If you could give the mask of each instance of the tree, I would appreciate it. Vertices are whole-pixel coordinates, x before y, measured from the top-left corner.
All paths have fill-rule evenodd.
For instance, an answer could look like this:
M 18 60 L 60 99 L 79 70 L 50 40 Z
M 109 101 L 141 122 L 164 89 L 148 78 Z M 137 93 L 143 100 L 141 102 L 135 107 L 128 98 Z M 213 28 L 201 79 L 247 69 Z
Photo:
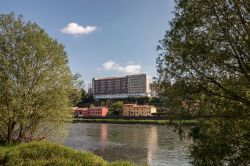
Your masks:
M 89 108 L 94 108 L 96 106 L 94 104 L 90 104 Z
M 191 133 L 194 142 L 191 146 L 190 151 L 191 149 L 192 162 L 191 160 L 192 165 L 198 166 L 202 165 L 206 166 L 217 165 L 215 166 L 234 165 L 249 165 L 250 161 L 250 136 L 249 132 L 250 128 L 250 121 L 239 119 L 220 119 L 216 119 L 204 120 L 199 122 L 198 126 L 192 128 Z
M 75 106 L 79 105 L 79 102 L 80 104 L 82 97 L 83 99 L 83 95 L 85 95 L 84 85 L 84 81 L 83 81 L 79 78 L 81 78 L 81 76 L 78 72 L 77 74 L 73 75 L 73 83 L 74 87 L 71 91 L 69 95 L 70 101 L 71 102 L 73 106 Z
M 0 16 L 0 141 L 10 143 L 18 141 L 26 141 L 34 138 L 36 133 L 49 124 L 59 123 L 67 120 L 70 110 L 69 92 L 72 90 L 73 86 L 72 75 L 69 69 L 68 64 L 67 56 L 64 50 L 64 46 L 48 36 L 48 34 L 36 24 L 29 22 L 25 23 L 20 15 L 17 19 L 12 12 L 11 14 L 6 15 L 2 14 Z
M 109 115 L 115 115 L 119 116 L 119 115 L 123 109 L 123 104 L 124 106 L 123 101 L 117 101 L 113 103 L 112 104 L 109 111 Z
M 170 24 L 170 29 L 166 34 L 158 47 L 160 52 L 157 61 L 157 67 L 159 75 L 159 81 L 163 84 L 170 84 L 172 85 L 181 83 L 183 86 L 173 86 L 168 88 L 174 88 L 173 92 L 181 95 L 183 101 L 188 101 L 188 103 L 196 102 L 200 103 L 200 110 L 209 114 L 214 114 L 220 112 L 237 112 L 241 114 L 249 113 L 250 101 L 250 14 L 250 3 L 246 0 L 223 0 L 219 1 L 215 0 L 176 0 L 176 8 L 175 17 Z M 186 93 L 182 95 L 182 89 L 186 89 Z M 166 96 L 171 95 L 166 91 Z
M 250 0 L 176 0 L 176 7 L 175 16 L 170 25 L 170 29 L 165 35 L 158 48 L 160 52 L 157 61 L 157 67 L 159 75 L 159 81 L 163 90 L 163 96 L 172 110 L 183 111 L 195 111 L 196 116 L 200 116 L 203 118 L 197 120 L 196 127 L 192 130 L 191 135 L 194 141 L 190 148 L 192 163 L 194 165 L 249 165 L 249 137 L 250 93 L 250 40 L 249 36 L 250 32 Z M 204 120 L 204 116 L 212 116 L 213 118 Z M 227 118 L 223 119 L 222 116 Z

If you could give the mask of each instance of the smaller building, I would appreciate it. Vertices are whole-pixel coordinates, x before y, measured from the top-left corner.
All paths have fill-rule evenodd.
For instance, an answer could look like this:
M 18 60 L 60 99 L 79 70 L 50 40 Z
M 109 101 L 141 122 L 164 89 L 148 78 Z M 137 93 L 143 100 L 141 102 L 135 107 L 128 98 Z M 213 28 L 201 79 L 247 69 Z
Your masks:
M 74 108 L 74 112 L 77 117 L 83 117 L 92 116 L 105 117 L 108 113 L 108 108 L 106 107 L 101 107 L 85 108 L 80 108 L 76 107 L 78 108 Z
M 75 109 L 74 107 L 74 112 L 76 116 L 88 116 L 88 108 L 80 108 L 76 107 Z
M 156 108 L 153 106 L 145 105 L 129 104 L 125 104 L 123 108 L 123 111 L 122 116 L 152 116 L 152 113 L 156 113 Z
M 88 111 L 88 116 L 100 116 L 105 117 L 108 113 L 108 108 L 106 107 L 92 107 L 94 108 L 89 108 Z

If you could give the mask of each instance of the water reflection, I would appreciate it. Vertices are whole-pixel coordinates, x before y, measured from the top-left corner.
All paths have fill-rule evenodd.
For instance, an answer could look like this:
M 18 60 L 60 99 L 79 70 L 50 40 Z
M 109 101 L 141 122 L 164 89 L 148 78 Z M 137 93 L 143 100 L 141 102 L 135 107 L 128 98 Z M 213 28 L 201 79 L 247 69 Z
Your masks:
M 131 160 L 137 163 L 146 163 L 150 165 L 158 165 L 156 166 L 165 165 L 189 165 L 188 155 L 189 157 L 188 148 L 191 141 L 180 141 L 178 134 L 174 132 L 174 128 L 170 126 L 164 127 L 165 126 L 137 125 L 130 125 L 96 124 L 92 124 L 76 123 L 71 126 L 69 131 L 69 135 L 65 143 L 67 145 L 76 149 L 84 150 L 88 150 L 93 152 L 101 156 L 105 159 L 111 161 L 122 159 L 123 160 Z M 185 130 L 186 131 L 190 130 L 187 127 Z
M 100 132 L 101 136 L 101 138 L 100 136 L 101 140 L 102 150 L 105 151 L 108 141 L 108 126 L 106 125 L 102 125 L 100 126 L 101 128 Z
M 154 149 L 157 149 L 158 145 L 157 127 L 156 126 L 152 126 L 145 128 L 142 126 L 133 127 L 129 126 L 124 127 L 120 125 L 117 125 L 120 127 L 115 127 L 113 126 L 109 128 L 108 129 L 109 124 L 99 124 L 100 128 L 101 148 L 97 149 L 94 150 L 95 153 L 104 157 L 105 158 L 110 158 L 110 156 L 107 156 L 115 152 L 122 150 L 124 151 L 120 156 L 129 160 L 137 160 L 135 161 L 145 162 L 145 157 L 148 164 L 152 165 L 152 160 L 154 152 Z M 110 143 L 109 147 L 108 145 L 108 135 L 110 135 L 109 140 L 113 143 L 119 143 L 128 147 L 125 147 L 120 145 L 116 145 L 114 146 Z M 119 128 L 118 133 L 115 133 L 118 128 Z M 126 128 L 128 127 L 132 127 L 130 129 Z M 132 154 L 135 152 L 137 154 Z M 122 149 L 117 149 L 120 148 Z M 135 157 L 134 159 L 132 158 Z
M 158 145 L 158 139 L 157 130 L 156 126 L 152 126 L 150 129 L 150 132 L 148 137 L 147 150 L 148 150 L 147 155 L 147 164 L 152 164 L 152 160 L 155 148 L 156 149 Z
M 190 134 L 194 141 L 187 139 L 180 140 L 178 132 L 174 132 L 174 127 L 168 126 L 138 125 L 89 124 L 79 123 L 72 124 L 69 131 L 69 135 L 65 143 L 65 145 L 81 150 L 86 150 L 91 151 L 101 156 L 105 159 L 111 161 L 122 159 L 123 160 L 131 160 L 137 163 L 146 163 L 150 165 L 164 166 L 179 165 L 191 165 L 189 162 L 192 162 L 192 165 L 202 165 L 208 166 L 219 165 L 250 165 L 250 120 L 224 119 L 211 119 L 209 120 L 202 120 L 198 122 L 197 126 L 192 128 Z M 189 133 L 191 128 L 184 128 L 184 132 Z M 191 160 L 188 158 L 191 154 Z

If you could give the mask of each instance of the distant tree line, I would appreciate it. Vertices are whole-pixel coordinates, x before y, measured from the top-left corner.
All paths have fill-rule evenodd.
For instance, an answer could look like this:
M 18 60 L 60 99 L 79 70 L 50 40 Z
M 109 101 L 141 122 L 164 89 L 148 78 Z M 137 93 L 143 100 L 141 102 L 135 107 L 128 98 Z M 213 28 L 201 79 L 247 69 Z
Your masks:
M 77 107 L 91 107 L 96 106 L 96 107 L 100 106 L 104 106 L 109 107 L 109 114 L 110 116 L 114 115 L 118 116 L 122 110 L 124 104 L 129 104 L 148 105 L 152 105 L 158 108 L 160 109 L 158 110 L 165 110 L 161 108 L 164 106 L 163 105 L 161 98 L 157 97 L 132 97 L 121 99 L 93 99 L 95 98 L 91 95 L 87 94 L 85 90 L 84 91 L 82 88 L 81 93 L 82 94 L 80 100 L 76 104 Z

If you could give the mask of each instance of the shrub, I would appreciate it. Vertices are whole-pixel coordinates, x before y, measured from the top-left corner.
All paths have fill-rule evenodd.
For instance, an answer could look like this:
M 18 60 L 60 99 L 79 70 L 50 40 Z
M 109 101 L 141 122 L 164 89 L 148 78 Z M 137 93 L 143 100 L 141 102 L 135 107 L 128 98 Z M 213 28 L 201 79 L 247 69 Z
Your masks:
M 82 152 L 60 145 L 53 143 L 42 141 L 38 142 L 34 142 L 22 144 L 5 146 L 0 147 L 0 165 L 17 166 L 17 165 L 34 166 L 32 165 L 39 166 L 94 166 L 136 166 L 132 163 L 127 161 L 120 161 L 109 163 L 100 157 L 92 153 L 88 152 Z

